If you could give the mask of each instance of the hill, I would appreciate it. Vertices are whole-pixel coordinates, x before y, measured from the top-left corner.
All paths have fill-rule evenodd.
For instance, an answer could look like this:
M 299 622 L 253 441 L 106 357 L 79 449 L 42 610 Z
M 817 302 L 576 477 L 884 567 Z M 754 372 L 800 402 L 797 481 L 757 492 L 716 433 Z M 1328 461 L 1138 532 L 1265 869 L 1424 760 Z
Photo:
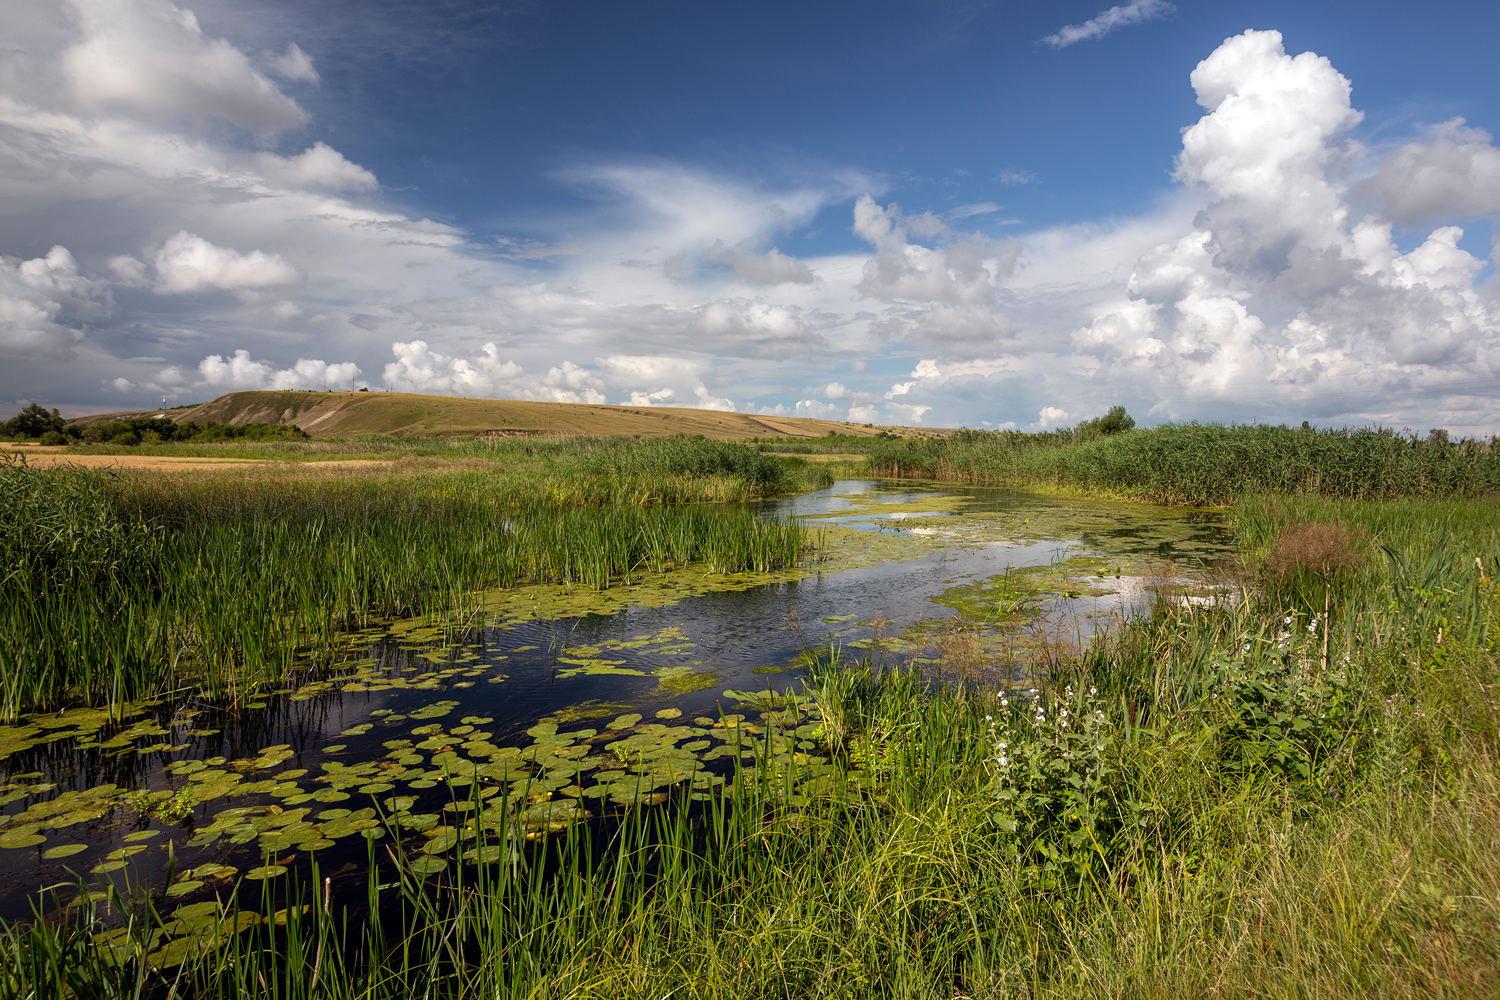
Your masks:
M 482 399 L 388 392 L 247 391 L 231 393 L 197 406 L 95 415 L 69 421 L 80 426 L 107 420 L 164 415 L 178 423 L 291 423 L 319 437 L 346 437 L 363 434 L 450 435 L 499 434 L 521 436 L 553 434 L 650 437 L 684 434 L 731 440 L 755 437 L 822 438 L 831 432 L 850 436 L 874 436 L 886 428 L 810 418 L 780 417 L 675 407 L 645 407 Z M 911 433 L 934 434 L 929 428 L 890 428 Z

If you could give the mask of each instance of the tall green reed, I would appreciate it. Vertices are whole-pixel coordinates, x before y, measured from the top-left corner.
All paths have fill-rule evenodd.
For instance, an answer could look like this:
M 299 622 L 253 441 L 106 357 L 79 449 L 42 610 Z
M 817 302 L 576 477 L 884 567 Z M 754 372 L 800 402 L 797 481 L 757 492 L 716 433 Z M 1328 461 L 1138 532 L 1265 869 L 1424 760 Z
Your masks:
M 1408 497 L 1474 497 L 1500 491 L 1500 454 L 1489 441 L 1422 441 L 1384 429 L 1322 430 L 1266 426 L 1229 426 L 1194 423 L 1131 431 L 1080 443 L 1070 435 L 966 431 L 952 436 L 877 445 L 868 453 L 872 472 L 881 476 L 927 478 L 1000 485 L 1048 485 L 1139 497 L 1166 504 L 1230 505 L 1246 494 L 1309 495 L 1348 499 L 1386 499 Z
M 501 505 L 480 480 L 462 476 L 390 481 L 331 478 L 300 482 L 271 478 L 174 480 L 114 476 L 81 470 L 40 471 L 16 464 L 0 468 L 0 498 L 10 515 L 3 537 L 9 566 L 0 613 L 0 715 L 10 718 L 67 701 L 118 704 L 189 682 L 218 697 L 285 678 L 299 664 L 327 664 L 342 634 L 382 619 L 450 612 L 477 592 L 532 582 L 603 589 L 618 581 L 698 563 L 715 573 L 766 571 L 797 563 L 807 545 L 802 528 L 736 505 L 577 505 L 535 492 L 527 504 Z

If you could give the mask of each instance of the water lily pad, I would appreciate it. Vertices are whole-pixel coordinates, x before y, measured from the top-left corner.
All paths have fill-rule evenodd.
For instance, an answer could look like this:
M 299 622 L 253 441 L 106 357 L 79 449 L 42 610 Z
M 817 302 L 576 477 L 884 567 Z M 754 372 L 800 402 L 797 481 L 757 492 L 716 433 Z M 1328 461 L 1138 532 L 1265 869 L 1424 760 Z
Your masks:
M 194 880 L 179 882 L 167 888 L 165 895 L 169 897 L 173 897 L 190 894 L 203 886 L 205 882 Z
M 328 839 L 319 839 L 303 842 L 300 846 L 303 850 L 314 851 L 326 849 L 335 845 L 335 841 Z
M 417 875 L 431 875 L 443 871 L 447 866 L 447 861 L 441 858 L 428 856 L 414 860 L 410 866 L 410 870 Z
M 655 713 L 655 718 L 666 719 L 674 719 L 679 717 L 683 714 L 681 710 L 676 708 L 667 708 L 659 710 Z
M 236 872 L 235 867 L 212 863 L 207 863 L 196 867 L 185 873 L 184 877 L 200 879 L 208 879 L 226 877 L 232 877 Z
M 153 829 L 132 832 L 124 835 L 123 840 L 127 842 L 143 841 L 151 839 L 159 835 L 161 831 Z
M 253 880 L 264 880 L 285 874 L 288 868 L 278 865 L 273 865 L 254 868 L 247 872 L 245 878 Z
M 433 828 L 438 824 L 439 816 L 435 814 L 407 814 L 399 817 L 398 822 L 401 827 L 412 830 L 423 831 Z
M 104 874 L 126 868 L 128 863 L 123 860 L 110 860 L 101 863 L 90 869 L 91 873 L 98 874 Z
M 30 847 L 44 842 L 46 837 L 39 834 L 17 831 L 0 835 L 0 848 L 10 848 L 14 849 Z
M 273 922 L 278 926 L 286 926 L 289 916 L 289 909 L 283 909 L 275 912 Z M 305 904 L 298 908 L 290 908 L 290 911 L 301 914 L 306 914 L 310 908 L 310 904 Z
M 452 828 L 438 828 L 437 832 L 430 839 L 421 849 L 424 854 L 439 854 L 451 849 L 458 840 L 458 831 Z
M 86 850 L 89 845 L 83 844 L 65 844 L 50 848 L 42 854 L 44 859 L 52 860 L 71 856 Z

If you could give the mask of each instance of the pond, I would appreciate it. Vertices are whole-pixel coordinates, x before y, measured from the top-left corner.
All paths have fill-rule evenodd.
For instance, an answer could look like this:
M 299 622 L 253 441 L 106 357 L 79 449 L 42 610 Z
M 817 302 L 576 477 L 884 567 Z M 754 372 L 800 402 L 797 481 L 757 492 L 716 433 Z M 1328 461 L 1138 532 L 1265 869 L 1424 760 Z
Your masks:
M 483 595 L 449 622 L 397 621 L 348 637 L 338 674 L 251 695 L 231 707 L 179 696 L 131 706 L 122 722 L 97 709 L 75 708 L 0 728 L 0 918 L 29 918 L 44 886 L 144 887 L 185 913 L 244 879 L 275 880 L 316 858 L 324 875 L 362 887 L 371 849 L 385 850 L 397 834 L 419 873 L 436 874 L 463 852 L 479 817 L 516 814 L 537 837 L 574 819 L 663 798 L 669 788 L 706 796 L 757 739 L 818 765 L 815 719 L 760 713 L 800 686 L 799 656 L 826 648 L 955 680 L 1003 685 L 1025 683 L 1049 656 L 1068 651 L 1148 604 L 1154 593 L 1207 588 L 1205 567 L 1233 552 L 1232 538 L 1221 514 L 990 489 L 848 481 L 764 507 L 800 518 L 821 541 L 821 558 L 789 572 L 714 577 L 694 570 L 641 579 L 601 592 L 534 587 Z

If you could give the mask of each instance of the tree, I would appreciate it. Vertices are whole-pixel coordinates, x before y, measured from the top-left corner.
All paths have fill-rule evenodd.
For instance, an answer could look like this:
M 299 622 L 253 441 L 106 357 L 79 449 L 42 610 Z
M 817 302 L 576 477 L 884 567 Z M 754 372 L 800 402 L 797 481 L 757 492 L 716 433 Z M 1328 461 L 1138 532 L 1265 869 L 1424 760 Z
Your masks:
M 1131 430 L 1135 428 L 1135 421 L 1128 414 L 1123 406 L 1117 405 L 1112 407 L 1104 416 L 1080 423 L 1075 432 L 1076 437 L 1085 438 L 1097 436 L 1107 436 Z
M 3 424 L 4 431 L 9 436 L 18 437 L 38 438 L 49 431 L 64 432 L 66 423 L 55 408 L 49 412 L 38 404 L 32 403 L 15 416 Z
M 1104 417 L 1100 419 L 1099 429 L 1102 434 L 1109 435 L 1134 429 L 1136 423 L 1123 406 L 1117 405 L 1111 408 Z

